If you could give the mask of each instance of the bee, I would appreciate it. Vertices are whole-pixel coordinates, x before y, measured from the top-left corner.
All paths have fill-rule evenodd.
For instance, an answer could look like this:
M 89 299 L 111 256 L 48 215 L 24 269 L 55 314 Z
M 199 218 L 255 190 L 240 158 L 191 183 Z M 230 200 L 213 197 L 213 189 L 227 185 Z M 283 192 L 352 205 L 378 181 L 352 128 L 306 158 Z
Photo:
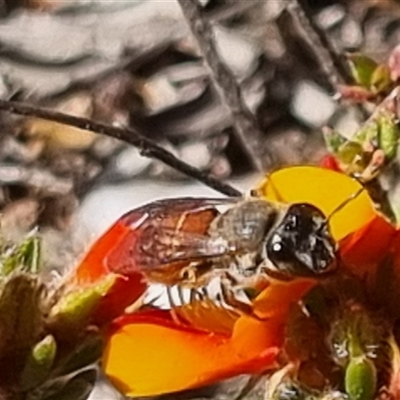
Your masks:
M 242 280 L 256 278 L 264 274 L 284 279 L 291 279 L 297 277 L 319 277 L 334 271 L 336 267 L 336 243 L 330 232 L 328 220 L 322 212 L 314 206 L 306 203 L 290 204 L 274 202 L 259 198 L 250 197 L 241 199 L 231 198 L 223 199 L 189 198 L 166 199 L 153 202 L 129 212 L 120 218 L 112 229 L 118 226 L 126 230 L 127 234 L 110 248 L 103 261 L 111 271 L 126 274 L 139 271 L 151 282 L 171 286 L 178 285 L 182 287 L 195 288 L 206 285 L 215 276 L 228 276 L 233 281 L 238 282 Z

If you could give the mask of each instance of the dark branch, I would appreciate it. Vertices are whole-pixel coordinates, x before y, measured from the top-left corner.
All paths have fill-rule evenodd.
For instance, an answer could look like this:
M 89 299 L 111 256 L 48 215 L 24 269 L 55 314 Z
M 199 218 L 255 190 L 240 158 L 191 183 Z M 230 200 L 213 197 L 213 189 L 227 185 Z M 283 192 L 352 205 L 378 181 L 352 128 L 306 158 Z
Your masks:
M 229 185 L 220 181 L 192 166 L 180 160 L 172 154 L 152 141 L 141 135 L 132 129 L 116 127 L 87 119 L 73 116 L 58 112 L 40 108 L 22 103 L 0 100 L 0 110 L 2 110 L 16 114 L 44 119 L 72 126 L 121 140 L 138 148 L 143 156 L 150 157 L 161 161 L 178 171 L 188 176 L 201 182 L 219 192 L 226 195 L 235 197 L 241 196 L 241 192 Z
M 222 101 L 232 113 L 232 126 L 234 131 L 255 168 L 261 172 L 266 170 L 270 165 L 270 159 L 265 154 L 265 149 L 263 145 L 265 141 L 265 137 L 256 119 L 249 110 L 242 100 L 240 88 L 233 74 L 225 64 L 221 60 L 214 43 L 213 27 L 212 23 L 208 22 L 206 16 L 207 14 L 202 11 L 196 0 L 178 0 L 184 15 L 201 50 L 205 61 L 211 72 L 211 78 L 215 87 L 218 91 Z
M 297 21 L 298 28 L 302 30 L 320 64 L 332 87 L 332 91 L 336 91 L 338 84 L 351 84 L 352 80 L 350 76 L 347 68 L 343 59 L 335 50 L 324 32 L 314 21 L 305 0 L 289 0 L 288 6 L 287 8 L 293 19 Z

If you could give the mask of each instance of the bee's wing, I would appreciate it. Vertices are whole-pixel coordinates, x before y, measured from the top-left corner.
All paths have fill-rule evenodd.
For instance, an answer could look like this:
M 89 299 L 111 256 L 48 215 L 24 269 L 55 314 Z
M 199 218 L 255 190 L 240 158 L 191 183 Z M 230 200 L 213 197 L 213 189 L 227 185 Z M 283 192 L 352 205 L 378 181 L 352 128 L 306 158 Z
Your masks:
M 237 203 L 243 199 L 239 197 L 231 198 L 199 198 L 184 197 L 180 198 L 173 198 L 158 200 L 135 209 L 125 214 L 121 219 L 126 225 L 134 224 L 133 227 L 137 227 L 138 215 L 145 215 L 147 220 L 162 219 L 170 217 L 174 215 L 180 215 L 186 213 L 195 213 L 204 210 L 213 209 L 217 206 L 222 206 Z M 140 225 L 145 221 L 141 218 Z
M 170 263 L 185 261 L 189 262 L 216 257 L 220 257 L 235 252 L 236 248 L 231 244 L 224 240 L 209 236 L 205 233 L 201 233 L 182 231 L 178 231 L 168 228 L 162 228 L 152 227 L 144 234 L 138 243 L 137 255 L 140 260 L 140 264 L 148 268 L 154 267 L 158 268 Z
M 237 203 L 241 199 L 225 198 L 220 199 L 200 198 L 177 198 L 157 201 L 131 211 L 124 215 L 118 222 L 126 230 L 122 238 L 111 248 L 104 258 L 104 262 L 109 270 L 119 273 L 126 273 L 137 271 L 148 273 L 153 269 L 166 270 L 174 263 L 182 264 L 197 260 L 208 259 L 226 254 L 227 249 L 216 240 L 207 235 L 211 223 L 219 214 L 216 206 Z

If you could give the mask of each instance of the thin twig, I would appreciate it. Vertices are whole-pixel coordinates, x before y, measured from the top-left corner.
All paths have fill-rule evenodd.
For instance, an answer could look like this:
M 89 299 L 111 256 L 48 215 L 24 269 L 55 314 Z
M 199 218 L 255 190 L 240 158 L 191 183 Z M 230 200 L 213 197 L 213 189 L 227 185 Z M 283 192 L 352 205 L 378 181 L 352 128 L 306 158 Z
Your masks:
M 18 102 L 0 100 L 0 110 L 2 110 L 16 114 L 44 119 L 68 125 L 118 139 L 136 147 L 140 150 L 141 155 L 159 160 L 178 171 L 188 176 L 201 182 L 219 192 L 228 196 L 236 197 L 241 196 L 241 192 L 226 183 L 222 182 L 206 173 L 182 161 L 166 150 L 132 129 L 113 126 L 90 120 L 85 118 L 77 117 L 54 111 L 40 108 L 30 105 Z
M 287 10 L 291 13 L 293 19 L 297 21 L 299 29 L 303 31 L 312 49 L 328 79 L 332 87 L 332 91 L 336 91 L 338 84 L 351 84 L 352 80 L 343 60 L 333 47 L 330 41 L 323 30 L 315 23 L 308 7 L 304 0 L 288 0 Z
M 219 94 L 223 103 L 231 111 L 232 117 L 232 124 L 233 130 L 238 138 L 252 163 L 257 170 L 264 171 L 270 166 L 270 159 L 265 154 L 265 149 L 263 145 L 265 138 L 257 120 L 247 107 L 243 101 L 238 83 L 233 74 L 225 64 L 221 60 L 214 43 L 213 24 L 207 21 L 206 14 L 201 9 L 196 0 L 178 0 L 184 15 L 201 50 L 206 64 L 210 70 L 213 83 Z

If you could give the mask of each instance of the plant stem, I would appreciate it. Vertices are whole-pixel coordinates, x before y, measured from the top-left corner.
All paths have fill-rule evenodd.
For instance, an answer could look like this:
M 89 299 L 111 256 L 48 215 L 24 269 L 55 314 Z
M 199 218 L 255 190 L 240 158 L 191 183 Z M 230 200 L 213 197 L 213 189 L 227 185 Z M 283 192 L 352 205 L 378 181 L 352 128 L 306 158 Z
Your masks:
M 221 181 L 198 169 L 182 161 L 165 149 L 159 146 L 151 140 L 143 136 L 134 130 L 129 128 L 117 127 L 98 122 L 85 118 L 73 116 L 55 111 L 49 110 L 18 102 L 0 100 L 0 110 L 20 115 L 34 117 L 52 121 L 90 131 L 121 140 L 138 148 L 143 156 L 157 159 L 185 175 L 201 182 L 207 186 L 225 195 L 235 197 L 241 196 L 241 192 L 230 185 Z

